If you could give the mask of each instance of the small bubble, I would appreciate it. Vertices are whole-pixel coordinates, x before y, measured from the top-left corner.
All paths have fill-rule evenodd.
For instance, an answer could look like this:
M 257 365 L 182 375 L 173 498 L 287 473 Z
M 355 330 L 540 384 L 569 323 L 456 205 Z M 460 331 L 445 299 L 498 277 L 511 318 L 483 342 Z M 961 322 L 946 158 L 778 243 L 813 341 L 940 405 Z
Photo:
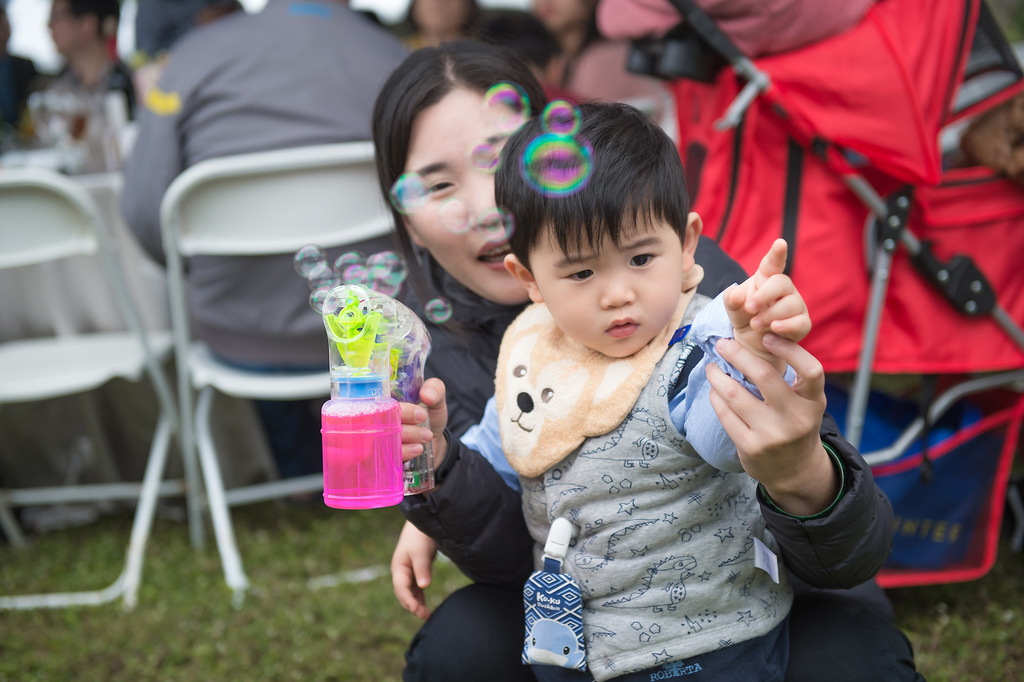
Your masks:
M 452 315 L 452 307 L 447 299 L 438 297 L 430 300 L 424 307 L 424 312 L 427 318 L 431 321 L 438 324 L 444 323 L 450 319 Z
M 311 293 L 309 299 L 310 305 L 315 312 L 322 314 L 330 314 L 330 312 L 325 310 L 325 304 L 329 298 L 329 295 L 333 288 L 325 286 L 314 289 Z
M 556 100 L 549 103 L 544 110 L 541 117 L 542 128 L 546 131 L 554 134 L 566 136 L 575 134 L 579 130 L 581 123 L 581 117 L 579 111 L 569 103 L 563 100 Z
M 484 138 L 471 143 L 467 155 L 471 166 L 477 170 L 486 173 L 493 173 L 497 170 L 500 159 L 500 148 Z
M 334 270 L 340 277 L 348 266 L 355 264 L 363 264 L 365 261 L 365 255 L 358 251 L 352 251 L 341 254 L 334 262 Z
M 484 110 L 497 132 L 504 134 L 511 134 L 526 122 L 531 113 L 529 99 L 524 90 L 517 84 L 510 82 L 499 82 L 488 89 L 484 96 L 483 103 Z
M 310 271 L 318 264 L 326 262 L 326 255 L 323 249 L 316 245 L 308 245 L 299 249 L 295 254 L 293 260 L 293 265 L 297 273 L 305 278 L 309 276 Z
M 339 285 L 340 281 L 335 273 L 334 269 L 324 260 L 318 263 L 311 269 L 307 275 L 307 280 L 311 289 L 317 289 L 323 287 L 328 287 L 332 288 Z
M 577 138 L 546 133 L 533 140 L 527 147 L 521 160 L 521 171 L 525 180 L 537 191 L 546 196 L 555 197 L 571 195 L 586 186 L 592 173 L 592 151 L 588 143 Z
M 416 212 L 425 206 L 429 198 L 429 193 L 425 180 L 417 172 L 409 172 L 401 175 L 395 182 L 390 191 L 390 200 L 396 210 L 404 215 Z
M 514 231 L 514 220 L 511 214 L 497 207 L 493 207 L 482 210 L 477 219 L 477 223 L 485 234 L 489 242 L 499 242 L 508 240 L 512 235 Z
M 387 296 L 396 297 L 401 289 L 401 283 L 394 283 L 394 284 L 383 281 L 375 281 L 373 285 L 373 289 Z
M 454 234 L 462 234 L 470 229 L 472 222 L 470 212 L 468 208 L 463 202 L 456 198 L 451 198 L 444 201 L 439 208 L 439 218 L 443 227 Z

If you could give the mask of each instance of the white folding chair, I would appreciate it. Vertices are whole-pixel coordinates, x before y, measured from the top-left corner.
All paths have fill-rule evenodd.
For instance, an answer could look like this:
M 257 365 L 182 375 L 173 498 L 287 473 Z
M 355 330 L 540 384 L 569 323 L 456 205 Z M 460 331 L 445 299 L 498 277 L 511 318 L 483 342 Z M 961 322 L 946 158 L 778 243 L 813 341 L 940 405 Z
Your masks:
M 90 392 L 116 377 L 136 381 L 147 373 L 158 397 L 160 413 L 141 485 L 134 482 L 0 490 L 0 524 L 14 546 L 24 544 L 20 529 L 11 512 L 11 507 L 104 500 L 138 500 L 123 571 L 109 587 L 96 591 L 0 597 L 0 608 L 13 609 L 101 604 L 122 596 L 125 609 L 134 607 L 141 578 L 144 551 L 159 495 L 184 495 L 183 481 L 162 482 L 171 436 L 177 427 L 176 410 L 169 386 L 159 362 L 171 352 L 170 333 L 146 331 L 112 249 L 108 232 L 88 194 L 71 180 L 52 171 L 39 169 L 0 170 L 0 269 L 34 265 L 56 267 L 55 261 L 78 255 L 97 255 L 112 295 L 129 332 L 77 333 L 71 324 L 72 312 L 62 308 L 62 291 L 40 291 L 51 313 L 54 335 L 0 343 L 0 404 L 26 402 Z M 42 278 L 40 285 L 46 289 L 50 278 Z
M 203 545 L 202 508 L 208 504 L 226 581 L 239 604 L 248 585 L 234 536 L 229 506 L 322 489 L 322 476 L 318 474 L 225 490 L 210 427 L 210 408 L 214 390 L 236 397 L 269 400 L 306 399 L 329 395 L 329 373 L 326 365 L 322 372 L 280 375 L 248 371 L 220 362 L 202 343 L 190 340 L 184 273 L 184 258 L 200 255 L 238 256 L 292 253 L 311 242 L 326 248 L 361 242 L 390 233 L 390 216 L 378 190 L 371 142 L 355 142 L 272 151 L 206 160 L 186 169 L 167 189 L 161 207 L 162 230 L 169 280 L 172 325 L 179 380 L 179 394 L 186 476 L 196 482 L 196 452 L 205 486 L 205 499 L 200 496 L 200 485 L 189 485 L 189 512 L 193 545 Z M 199 393 L 193 405 L 193 389 Z

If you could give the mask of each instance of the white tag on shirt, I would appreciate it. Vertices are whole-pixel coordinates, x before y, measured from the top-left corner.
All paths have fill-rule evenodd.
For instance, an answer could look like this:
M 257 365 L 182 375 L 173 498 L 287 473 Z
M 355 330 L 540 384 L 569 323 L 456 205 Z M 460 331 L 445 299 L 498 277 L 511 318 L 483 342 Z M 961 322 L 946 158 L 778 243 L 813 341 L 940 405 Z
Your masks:
M 754 537 L 754 557 L 755 567 L 759 568 L 768 573 L 776 584 L 779 584 L 779 579 L 778 560 L 776 555 L 761 541 L 756 537 Z

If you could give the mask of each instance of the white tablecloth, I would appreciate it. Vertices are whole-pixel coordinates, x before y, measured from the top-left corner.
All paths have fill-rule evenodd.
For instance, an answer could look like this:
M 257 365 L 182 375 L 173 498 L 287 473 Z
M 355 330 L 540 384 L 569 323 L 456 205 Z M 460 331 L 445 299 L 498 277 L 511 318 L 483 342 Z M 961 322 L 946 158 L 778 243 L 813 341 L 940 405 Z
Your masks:
M 147 381 L 136 384 L 114 380 L 83 399 L 77 396 L 14 405 L 0 405 L 0 486 L 23 487 L 141 479 L 157 415 L 156 399 Z M 53 264 L 0 271 L 0 342 L 51 334 L 51 323 L 46 307 L 35 293 L 44 279 L 64 292 L 79 332 L 124 330 L 126 327 L 109 291 L 97 258 L 76 257 Z M 151 329 L 170 329 L 165 269 L 147 258 L 123 220 L 119 206 L 124 184 L 120 172 L 70 176 L 90 193 L 109 229 L 130 290 L 137 303 L 145 325 Z M 228 487 L 266 479 L 273 471 L 272 458 L 251 402 L 218 395 L 214 405 L 214 436 L 222 456 L 225 483 Z M 75 513 L 89 515 L 97 510 L 94 505 L 74 510 L 34 510 L 22 519 L 39 530 L 76 521 Z M 172 456 L 168 476 L 181 476 L 180 459 Z M 99 433 L 86 427 L 90 411 L 100 426 Z

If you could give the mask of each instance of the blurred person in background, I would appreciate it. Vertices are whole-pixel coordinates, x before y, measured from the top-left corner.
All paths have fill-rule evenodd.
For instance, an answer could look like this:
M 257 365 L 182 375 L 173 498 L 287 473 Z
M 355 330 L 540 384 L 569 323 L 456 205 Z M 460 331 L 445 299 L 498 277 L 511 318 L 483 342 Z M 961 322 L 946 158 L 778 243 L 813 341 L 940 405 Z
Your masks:
M 135 111 L 135 90 L 130 69 L 117 58 L 115 42 L 120 14 L 119 0 L 53 0 L 48 25 L 56 49 L 66 62 L 66 66 L 49 88 L 69 92 L 86 99 L 101 96 L 111 91 L 123 91 L 130 117 Z
M 625 69 L 631 47 L 627 41 L 609 41 L 598 32 L 596 17 L 598 0 L 534 0 L 532 12 L 552 34 L 558 44 L 561 57 L 562 69 L 558 84 L 583 100 L 624 101 L 636 105 L 659 121 L 663 115 L 667 96 L 663 85 L 654 79 L 630 73 Z
M 404 23 L 410 32 L 404 39 L 407 45 L 413 50 L 425 47 L 435 47 L 446 41 L 474 37 L 475 29 L 480 13 L 476 0 L 412 0 Z
M 408 53 L 399 40 L 338 0 L 270 0 L 259 14 L 236 12 L 188 32 L 172 49 L 159 83 L 144 98 L 138 123 L 138 136 L 124 174 L 123 215 L 141 245 L 156 262 L 164 263 L 160 221 L 160 203 L 169 184 L 184 170 L 201 161 L 228 155 L 370 139 L 373 102 L 384 80 Z M 328 361 L 322 318 L 309 308 L 309 285 L 294 271 L 291 254 L 254 257 L 193 257 L 187 263 L 188 304 L 193 336 L 204 341 L 214 354 L 241 367 L 271 371 L 327 369 Z M 290 477 L 321 471 L 319 401 L 256 402 L 280 475 Z M 392 247 L 389 237 L 328 252 L 331 262 L 343 251 L 357 249 L 368 255 Z
M 522 12 L 501 12 L 488 21 L 482 28 L 481 38 L 485 42 L 503 47 L 514 53 L 528 64 L 542 86 L 549 100 L 564 100 L 574 103 L 580 100 L 576 95 L 560 85 L 563 67 L 558 43 L 550 32 L 535 16 Z
M 0 0 L 0 129 L 7 127 L 17 129 L 23 115 L 32 83 L 36 78 L 37 72 L 31 60 L 12 55 L 7 50 L 11 30 L 4 1 Z

